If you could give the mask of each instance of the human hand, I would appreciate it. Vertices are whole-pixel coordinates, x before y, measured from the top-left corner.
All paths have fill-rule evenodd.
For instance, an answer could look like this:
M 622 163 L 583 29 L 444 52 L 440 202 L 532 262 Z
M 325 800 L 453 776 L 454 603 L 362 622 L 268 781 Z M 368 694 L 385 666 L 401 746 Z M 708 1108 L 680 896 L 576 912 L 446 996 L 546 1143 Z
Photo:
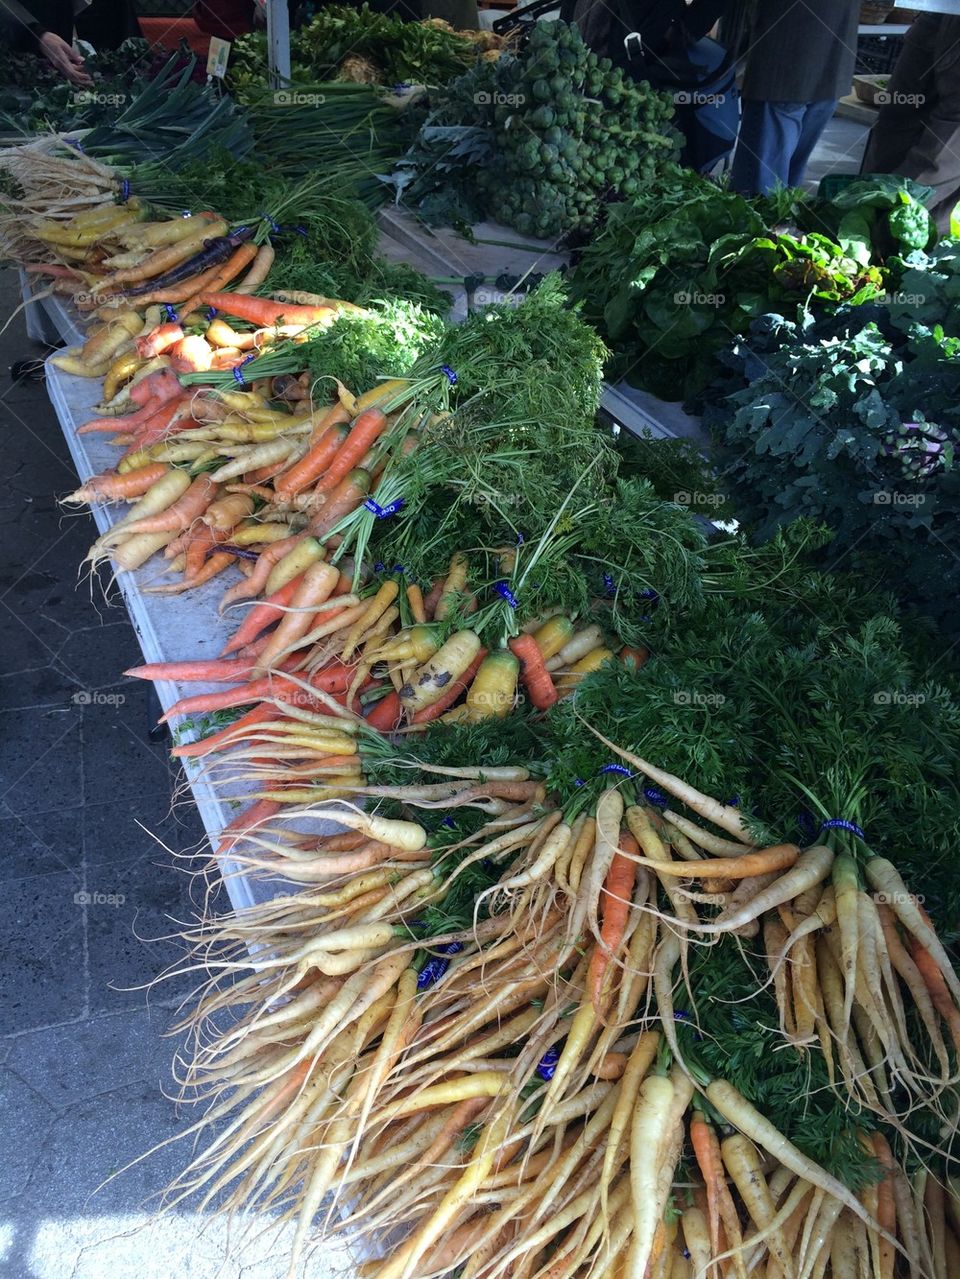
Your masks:
M 79 86 L 92 86 L 94 80 L 83 70 L 84 58 L 58 35 L 52 32 L 44 32 L 39 41 L 40 50 L 50 63 L 65 79 Z

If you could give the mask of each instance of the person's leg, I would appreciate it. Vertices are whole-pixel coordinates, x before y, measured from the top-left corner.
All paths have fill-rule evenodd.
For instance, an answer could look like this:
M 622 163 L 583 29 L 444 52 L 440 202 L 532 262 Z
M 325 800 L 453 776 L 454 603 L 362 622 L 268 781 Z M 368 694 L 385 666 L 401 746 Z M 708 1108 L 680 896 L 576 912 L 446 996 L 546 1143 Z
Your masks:
M 824 100 L 806 104 L 799 137 L 790 160 L 788 175 L 788 186 L 799 187 L 802 183 L 809 158 L 817 142 L 833 115 L 836 107 L 835 100 Z
M 734 190 L 747 195 L 764 194 L 788 182 L 790 162 L 801 134 L 805 104 L 799 103 L 744 100 L 742 106 L 740 130 L 732 168 L 731 183 Z
M 899 173 L 899 166 L 921 136 L 923 129 L 923 104 L 931 102 L 934 92 L 934 65 L 941 19 L 935 14 L 920 14 L 910 26 L 886 89 L 878 97 L 879 113 L 869 136 L 861 167 L 861 173 Z

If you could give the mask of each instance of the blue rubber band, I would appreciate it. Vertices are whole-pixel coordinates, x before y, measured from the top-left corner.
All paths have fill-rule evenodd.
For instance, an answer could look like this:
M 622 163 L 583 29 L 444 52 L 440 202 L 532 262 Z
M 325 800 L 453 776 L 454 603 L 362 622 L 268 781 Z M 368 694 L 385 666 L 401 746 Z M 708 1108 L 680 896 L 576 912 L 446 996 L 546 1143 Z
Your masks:
M 239 386 L 247 385 L 242 371 L 244 366 L 251 360 L 257 357 L 252 354 L 247 356 L 241 361 L 239 365 L 233 368 L 232 372 L 234 379 Z
M 270 215 L 262 210 L 258 216 L 264 220 L 268 221 L 274 234 L 279 234 L 281 230 L 280 224 Z
M 514 611 L 518 606 L 518 601 L 511 591 L 506 582 L 499 582 L 495 584 L 494 589 L 508 604 Z
M 374 514 L 377 519 L 385 519 L 394 515 L 400 511 L 405 504 L 405 499 L 399 498 L 393 501 L 384 507 L 380 506 L 373 498 L 367 498 L 363 504 L 364 508 Z
M 821 832 L 828 829 L 841 829 L 852 833 L 865 842 L 866 838 L 864 831 L 854 823 L 845 819 L 837 818 L 832 818 L 823 822 L 820 827 Z
M 376 561 L 373 566 L 374 571 L 379 573 L 384 572 L 386 568 L 385 564 L 381 561 Z
M 121 181 L 120 194 L 120 202 L 125 203 L 130 199 L 131 187 L 129 179 L 125 178 Z
M 176 309 L 172 304 L 164 303 L 163 307 L 168 320 L 171 323 L 176 323 L 178 318 Z
M 441 954 L 431 958 L 424 966 L 418 975 L 417 982 L 418 991 L 424 990 L 435 984 L 445 973 L 449 966 L 449 959 L 442 957 L 457 954 L 464 949 L 461 942 L 453 942 L 436 948 Z
M 401 576 L 405 574 L 405 566 L 399 563 L 394 565 L 391 571 L 393 573 Z
M 449 815 L 442 820 L 441 825 L 451 829 L 455 829 L 456 823 Z
M 555 1045 L 547 1050 L 541 1058 L 536 1068 L 535 1072 L 543 1081 L 548 1082 L 553 1078 L 560 1056 L 560 1050 Z
M 603 581 L 607 595 L 615 595 L 617 588 L 612 575 L 608 573 L 603 573 Z
M 440 370 L 448 379 L 451 386 L 457 384 L 458 380 L 458 376 L 454 370 L 449 366 L 444 364 L 440 366 Z
M 666 807 L 668 803 L 667 797 L 657 789 L 653 787 L 646 787 L 643 793 L 648 802 L 656 807 Z
M 207 308 L 207 318 L 212 321 L 218 314 L 217 308 L 211 306 Z
M 191 212 L 188 210 L 182 210 L 180 214 L 181 218 L 188 218 L 192 216 Z
M 613 763 L 603 766 L 599 771 L 600 774 L 616 773 L 628 777 L 634 776 L 627 767 L 620 764 Z
M 516 539 L 516 545 L 520 546 L 524 544 L 524 536 L 522 532 L 517 532 Z

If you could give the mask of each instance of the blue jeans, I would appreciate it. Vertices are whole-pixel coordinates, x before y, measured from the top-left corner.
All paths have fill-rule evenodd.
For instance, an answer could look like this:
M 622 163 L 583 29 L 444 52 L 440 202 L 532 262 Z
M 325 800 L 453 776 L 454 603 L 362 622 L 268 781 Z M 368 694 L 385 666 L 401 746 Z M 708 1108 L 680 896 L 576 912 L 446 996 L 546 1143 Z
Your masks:
M 832 99 L 808 103 L 743 100 L 739 137 L 732 168 L 731 185 L 737 191 L 747 195 L 764 194 L 779 186 L 795 187 L 801 185 L 809 157 L 817 141 L 833 114 L 837 103 Z

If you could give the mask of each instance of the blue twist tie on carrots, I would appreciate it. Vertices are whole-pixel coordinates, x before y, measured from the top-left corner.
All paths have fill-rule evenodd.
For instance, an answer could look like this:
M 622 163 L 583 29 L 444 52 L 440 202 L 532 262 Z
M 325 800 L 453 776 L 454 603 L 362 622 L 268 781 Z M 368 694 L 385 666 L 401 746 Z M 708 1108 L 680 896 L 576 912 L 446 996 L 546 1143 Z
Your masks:
M 546 1051 L 540 1060 L 536 1068 L 536 1073 L 543 1081 L 548 1082 L 553 1078 L 560 1056 L 560 1050 L 555 1045 Z
M 584 779 L 579 778 L 575 778 L 573 784 L 579 788 L 585 785 Z
M 828 829 L 841 829 L 852 833 L 860 839 L 866 842 L 866 837 L 864 831 L 854 823 L 845 819 L 837 818 L 832 818 L 823 822 L 820 827 L 821 832 Z
M 190 210 L 182 210 L 180 216 L 183 218 L 188 218 L 192 216 Z
M 400 575 L 404 575 L 405 571 L 405 567 L 401 564 L 395 564 L 391 571 L 395 574 Z
M 442 977 L 449 967 L 449 959 L 442 957 L 457 954 L 464 949 L 461 942 L 454 942 L 438 947 L 441 954 L 430 958 L 418 975 L 417 982 L 417 989 L 422 991 L 433 985 Z
M 522 532 L 517 532 L 516 541 L 517 546 L 524 545 L 524 536 Z
M 621 764 L 611 763 L 604 766 L 599 770 L 600 774 L 616 773 L 628 777 L 634 776 L 629 769 Z
M 454 370 L 449 366 L 444 364 L 440 366 L 441 371 L 448 379 L 451 386 L 457 384 L 458 380 L 458 376 Z
M 163 305 L 165 313 L 169 322 L 172 323 L 177 323 L 177 313 L 175 308 L 169 303 L 164 303 Z
M 269 222 L 271 229 L 274 234 L 279 234 L 281 231 L 281 226 L 272 216 L 262 210 L 258 216 Z
M 668 802 L 667 797 L 660 791 L 653 787 L 646 787 L 643 793 L 648 802 L 657 807 L 666 807 Z
M 211 306 L 207 308 L 207 318 L 212 321 L 218 314 L 217 308 Z
M 607 594 L 611 595 L 616 593 L 616 586 L 612 575 L 608 573 L 603 573 L 603 580 Z
M 386 567 L 382 561 L 376 561 L 373 566 L 375 572 L 384 572 Z
M 518 606 L 518 601 L 509 588 L 506 582 L 497 582 L 494 587 L 495 591 L 506 601 L 511 608 L 515 610 Z
M 405 499 L 399 498 L 390 503 L 386 506 L 381 506 L 372 498 L 367 498 L 363 504 L 364 508 L 374 514 L 377 519 L 386 519 L 398 513 L 405 506 Z
M 739 807 L 742 798 L 738 795 L 736 795 L 730 799 L 726 801 L 727 807 Z
M 120 194 L 120 202 L 125 203 L 129 200 L 131 192 L 131 187 L 129 179 L 125 178 L 121 181 Z
M 239 386 L 247 385 L 242 371 L 244 366 L 251 360 L 256 358 L 253 353 L 243 358 L 238 366 L 234 367 L 232 371 L 234 379 Z
M 455 829 L 456 823 L 451 817 L 447 816 L 442 821 L 440 824 L 451 829 Z

